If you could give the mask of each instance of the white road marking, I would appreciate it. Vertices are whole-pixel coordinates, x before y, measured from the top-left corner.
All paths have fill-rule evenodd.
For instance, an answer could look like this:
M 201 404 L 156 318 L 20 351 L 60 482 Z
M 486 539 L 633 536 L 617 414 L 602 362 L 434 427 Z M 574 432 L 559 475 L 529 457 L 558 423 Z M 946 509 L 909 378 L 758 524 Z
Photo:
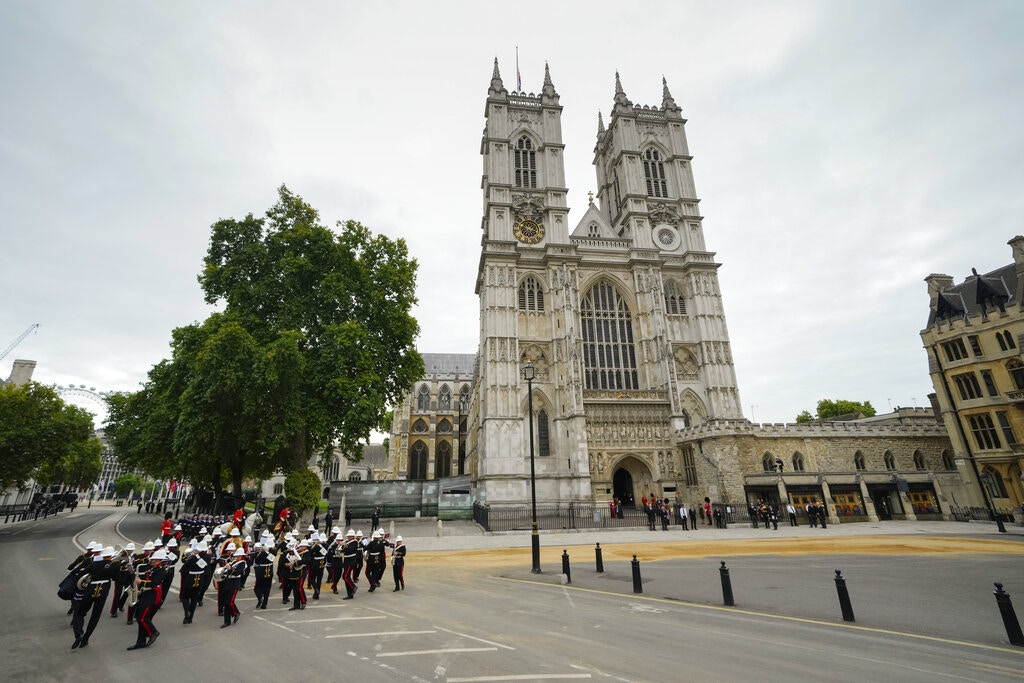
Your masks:
M 446 678 L 447 683 L 480 683 L 494 681 L 533 681 L 556 680 L 579 679 L 588 679 L 592 678 L 591 674 L 517 674 L 515 675 L 485 676 L 475 677 Z
M 515 650 L 515 648 L 513 647 L 497 643 L 465 634 L 447 629 L 435 625 L 436 629 L 464 637 L 472 640 L 476 640 L 493 646 L 510 650 Z
M 332 618 L 314 619 L 302 620 L 286 621 L 285 623 L 291 624 L 304 623 L 338 622 L 343 621 L 365 620 L 376 619 L 383 619 L 386 617 L 380 616 L 365 616 L 361 617 L 340 617 Z
M 496 651 L 497 647 L 489 647 L 487 648 L 452 648 L 425 650 L 398 652 L 383 652 L 376 655 L 378 657 L 394 657 L 439 654 L 474 652 L 479 652 Z
M 430 634 L 437 632 L 433 630 L 423 630 L 421 631 L 399 631 L 381 632 L 365 633 L 343 634 L 336 634 L 324 636 L 328 639 L 339 638 L 377 637 L 381 637 L 399 635 Z

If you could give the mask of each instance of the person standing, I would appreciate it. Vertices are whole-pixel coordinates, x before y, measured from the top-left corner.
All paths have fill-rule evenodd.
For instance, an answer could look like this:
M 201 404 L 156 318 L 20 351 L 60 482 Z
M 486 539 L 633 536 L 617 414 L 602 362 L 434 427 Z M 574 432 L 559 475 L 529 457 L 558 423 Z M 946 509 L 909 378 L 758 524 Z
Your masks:
M 680 504 L 679 511 L 680 522 L 684 531 L 688 529 L 688 518 L 687 509 L 685 504 Z
M 327 563 L 327 549 L 322 542 L 318 532 L 313 534 L 311 545 L 309 549 L 309 585 L 313 592 L 312 599 L 319 600 L 320 592 L 324 574 Z
M 247 564 L 246 558 L 247 554 L 243 547 L 237 547 L 227 562 L 225 574 L 221 581 L 221 586 L 223 590 L 224 600 L 222 613 L 224 621 L 220 628 L 228 627 L 237 622 L 240 614 L 235 602 L 241 578 L 245 571 Z
M 204 584 L 204 580 L 208 563 L 206 556 L 207 549 L 205 541 L 200 541 L 184 561 L 180 570 L 182 579 L 180 593 L 184 613 L 183 624 L 192 624 L 194 613 L 199 603 Z
M 378 528 L 380 520 L 380 515 L 379 506 L 375 506 L 371 518 L 371 534 Z
M 136 577 L 135 582 L 140 591 L 136 609 L 135 620 L 138 626 L 137 640 L 134 645 L 127 647 L 129 651 L 151 646 L 160 634 L 153 624 L 153 618 L 159 607 L 162 597 L 162 585 L 165 574 L 162 564 L 166 557 L 166 552 L 162 549 L 152 553 L 149 558 L 150 565 L 141 575 Z
M 172 520 L 172 512 L 165 512 L 164 519 L 161 525 L 161 540 L 163 545 L 166 545 L 173 533 L 174 524 Z
M 304 539 L 299 542 L 297 547 L 288 558 L 288 582 L 293 601 L 293 605 L 289 611 L 306 609 L 305 583 L 310 563 L 309 542 Z
M 787 503 L 786 509 L 789 517 L 790 525 L 794 527 L 798 526 L 796 510 L 794 506 L 791 501 Z
M 343 563 L 342 576 L 345 586 L 347 595 L 343 599 L 348 600 L 353 599 L 357 588 L 355 581 L 358 570 L 358 557 L 362 555 L 362 550 L 361 546 L 357 540 L 353 531 L 349 528 L 346 540 L 343 547 Z
M 378 586 L 384 571 L 386 546 L 382 538 L 383 535 L 380 529 L 373 532 L 372 537 L 366 547 L 366 574 L 369 584 L 369 592 L 374 592 Z
M 328 507 L 326 512 L 325 519 L 325 532 L 332 530 L 332 526 L 334 519 L 332 512 L 330 507 Z
M 255 544 L 255 555 L 253 559 L 253 571 L 255 576 L 254 591 L 257 601 L 256 609 L 266 609 L 273 582 L 274 551 L 261 541 Z
M 405 589 L 404 574 L 404 569 L 406 550 L 402 536 L 398 536 L 393 546 L 392 557 L 393 576 L 395 585 L 394 592 Z

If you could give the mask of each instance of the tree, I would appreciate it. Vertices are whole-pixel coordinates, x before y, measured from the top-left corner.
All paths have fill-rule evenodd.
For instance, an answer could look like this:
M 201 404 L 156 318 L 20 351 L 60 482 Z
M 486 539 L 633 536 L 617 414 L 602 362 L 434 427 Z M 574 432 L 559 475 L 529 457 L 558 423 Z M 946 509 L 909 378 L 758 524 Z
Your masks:
M 376 236 L 356 221 L 338 222 L 336 233 L 321 225 L 318 212 L 282 185 L 277 203 L 267 211 L 266 218 L 227 219 L 216 222 L 200 280 L 208 304 L 225 303 L 225 313 L 236 316 L 259 345 L 271 345 L 286 337 L 296 345 L 301 361 L 288 368 L 287 389 L 275 397 L 274 406 L 288 417 L 270 441 L 275 445 L 287 437 L 288 471 L 306 467 L 313 452 L 319 453 L 325 465 L 336 446 L 356 461 L 361 455 L 361 445 L 384 421 L 385 407 L 397 402 L 424 372 L 423 361 L 413 346 L 420 327 L 411 314 L 415 299 L 416 260 L 410 259 L 405 241 Z
M 302 468 L 294 471 L 287 475 L 284 486 L 284 490 L 291 507 L 299 516 L 306 511 L 315 509 L 321 500 L 320 481 L 319 477 L 307 468 Z
M 862 403 L 846 400 L 838 400 L 822 399 L 817 402 L 817 414 L 813 416 L 806 410 L 801 412 L 796 418 L 796 423 L 808 423 L 818 420 L 825 420 L 845 415 L 861 414 L 865 417 L 872 417 L 877 413 L 868 400 Z
M 0 487 L 17 486 L 21 489 L 33 476 L 45 484 L 62 482 L 77 486 L 94 471 L 97 476 L 100 470 L 96 465 L 101 447 L 93 435 L 93 415 L 86 410 L 64 403 L 53 388 L 32 382 L 22 385 L 6 385 L 0 388 Z M 87 483 L 94 481 L 94 475 Z

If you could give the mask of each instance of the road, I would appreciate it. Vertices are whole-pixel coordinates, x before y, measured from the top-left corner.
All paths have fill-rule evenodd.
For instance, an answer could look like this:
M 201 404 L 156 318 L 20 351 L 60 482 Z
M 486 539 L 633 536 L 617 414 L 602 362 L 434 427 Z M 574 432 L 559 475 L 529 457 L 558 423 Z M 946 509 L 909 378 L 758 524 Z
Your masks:
M 247 681 L 323 680 L 483 682 L 488 681 L 724 681 L 753 679 L 799 681 L 1024 681 L 1024 648 L 1008 645 L 991 592 L 992 580 L 1003 580 L 1024 618 L 1024 575 L 1020 542 L 1009 553 L 961 552 L 890 554 L 714 555 L 715 543 L 705 544 L 706 557 L 677 557 L 641 563 L 643 594 L 633 594 L 631 566 L 610 548 L 604 574 L 596 573 L 592 549 L 572 548 L 572 584 L 561 584 L 556 554 L 545 548 L 543 575 L 530 574 L 527 549 L 513 551 L 526 561 L 510 565 L 507 558 L 462 550 L 446 554 L 409 552 L 407 591 L 384 590 L 343 601 L 328 592 L 302 612 L 292 612 L 273 598 L 268 610 L 255 611 L 251 591 L 238 601 L 243 613 L 237 625 L 221 631 L 213 600 L 208 600 L 192 625 L 184 626 L 175 594 L 155 617 L 162 636 L 152 648 L 127 653 L 136 629 L 104 616 L 87 649 L 72 651 L 67 605 L 56 597 L 56 586 L 80 543 L 142 541 L 156 534 L 158 518 L 115 508 L 80 509 L 66 516 L 0 527 L 0 566 L 8 617 L 0 623 L 0 647 L 6 653 L 3 680 L 64 681 L 79 678 L 113 681 L 243 680 Z M 842 622 L 832 579 L 835 566 L 847 576 L 857 623 Z M 722 607 L 718 568 L 722 558 L 729 564 L 737 607 Z

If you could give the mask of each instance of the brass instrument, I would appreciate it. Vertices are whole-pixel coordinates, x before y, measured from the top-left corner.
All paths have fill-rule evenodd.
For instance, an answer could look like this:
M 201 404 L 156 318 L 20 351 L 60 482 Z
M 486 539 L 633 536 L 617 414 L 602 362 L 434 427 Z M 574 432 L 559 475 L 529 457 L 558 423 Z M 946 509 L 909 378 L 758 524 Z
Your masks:
M 145 564 L 140 563 L 138 566 L 134 567 L 134 572 L 135 578 L 126 588 L 128 594 L 127 599 L 129 606 L 135 606 L 141 593 L 141 589 L 138 584 L 138 581 L 142 579 L 147 569 Z

